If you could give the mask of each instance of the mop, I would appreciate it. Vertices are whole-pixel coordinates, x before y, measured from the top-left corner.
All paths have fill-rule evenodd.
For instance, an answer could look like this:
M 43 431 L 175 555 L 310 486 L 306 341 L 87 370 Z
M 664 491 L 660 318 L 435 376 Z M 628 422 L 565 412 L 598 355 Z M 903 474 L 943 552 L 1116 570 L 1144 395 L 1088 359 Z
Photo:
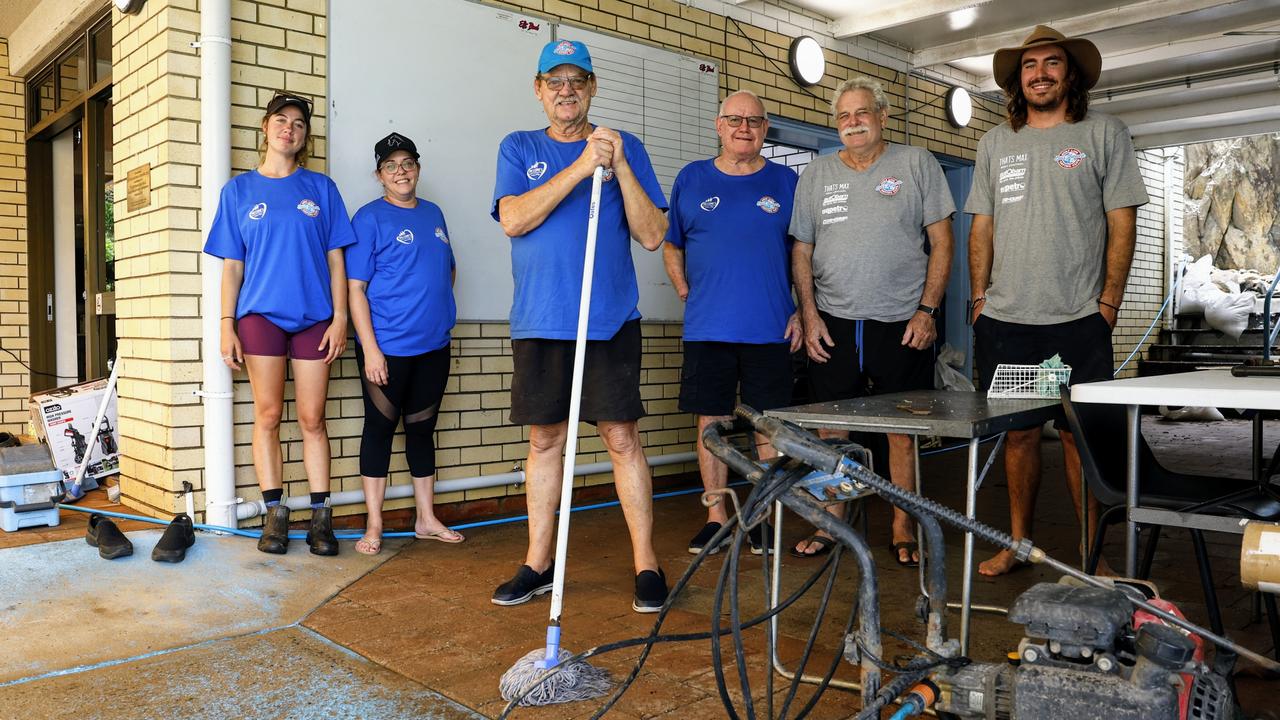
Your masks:
M 593 175 L 580 302 L 577 327 L 566 443 L 558 521 L 550 615 L 545 649 L 534 650 L 516 662 L 500 679 L 501 696 L 509 702 L 521 697 L 519 705 L 546 705 L 600 697 L 610 689 L 611 681 L 607 670 L 596 668 L 583 661 L 560 664 L 575 654 L 560 647 L 560 618 L 562 610 L 571 504 L 586 346 L 599 207 L 604 168 L 597 167 Z

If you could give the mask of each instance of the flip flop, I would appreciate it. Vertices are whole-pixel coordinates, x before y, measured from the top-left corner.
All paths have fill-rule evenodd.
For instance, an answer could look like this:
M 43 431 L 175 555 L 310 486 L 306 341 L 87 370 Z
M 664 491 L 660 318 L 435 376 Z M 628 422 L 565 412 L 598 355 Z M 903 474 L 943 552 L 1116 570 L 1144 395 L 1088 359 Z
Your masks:
M 905 541 L 892 544 L 895 559 L 900 566 L 914 568 L 919 566 L 919 562 L 912 559 L 915 555 L 919 553 L 919 543 L 912 541 Z M 907 560 L 903 560 L 902 553 L 905 549 Z
M 795 546 L 791 547 L 789 552 L 792 556 L 800 558 L 810 558 L 822 556 L 830 552 L 836 543 L 834 539 L 821 535 L 814 534 L 804 540 L 804 545 L 809 546 L 815 544 L 819 545 L 818 549 L 810 552 L 805 552 L 797 550 Z
M 430 533 L 421 534 L 415 532 L 415 538 L 425 540 L 433 540 L 451 544 L 456 544 L 461 543 L 466 539 L 462 534 L 447 528 L 442 529 L 442 530 Z
M 355 546 L 355 550 L 359 553 L 372 556 L 380 553 L 382 544 L 382 539 L 371 539 L 363 537 L 356 541 Z

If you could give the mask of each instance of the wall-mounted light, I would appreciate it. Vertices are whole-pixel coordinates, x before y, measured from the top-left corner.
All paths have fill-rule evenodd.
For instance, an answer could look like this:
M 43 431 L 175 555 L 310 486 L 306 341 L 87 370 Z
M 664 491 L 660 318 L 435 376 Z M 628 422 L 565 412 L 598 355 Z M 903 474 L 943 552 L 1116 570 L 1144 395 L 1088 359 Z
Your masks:
M 800 36 L 793 40 L 789 49 L 788 57 L 792 77 L 796 83 L 803 87 L 815 85 L 821 80 L 825 72 L 825 59 L 822 48 L 812 36 Z
M 114 0 L 114 4 L 122 13 L 129 14 L 135 14 L 139 12 L 144 4 L 145 0 Z
M 945 111 L 948 122 L 957 129 L 966 127 L 972 119 L 972 100 L 967 90 L 961 87 L 952 87 L 945 96 Z

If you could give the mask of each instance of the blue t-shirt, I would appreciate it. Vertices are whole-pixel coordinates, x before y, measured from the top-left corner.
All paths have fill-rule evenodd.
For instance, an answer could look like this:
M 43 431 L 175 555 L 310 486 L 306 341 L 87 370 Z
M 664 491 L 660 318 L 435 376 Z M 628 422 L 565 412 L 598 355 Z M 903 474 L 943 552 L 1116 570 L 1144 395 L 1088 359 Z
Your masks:
M 244 274 L 235 312 L 237 320 L 247 314 L 259 314 L 287 332 L 298 332 L 334 316 L 326 252 L 355 243 L 355 236 L 336 185 L 328 176 L 300 168 L 285 178 L 268 178 L 254 170 L 235 177 L 224 186 L 204 251 L 216 257 L 244 261 Z
M 536 229 L 512 239 L 513 304 L 510 316 L 511 338 L 575 339 L 576 333 L 592 181 L 588 178 L 579 183 Z M 641 317 L 637 308 L 639 295 L 630 246 L 630 235 L 618 181 L 607 170 L 602 188 L 588 328 L 589 340 L 611 339 L 624 322 Z M 499 219 L 498 203 L 502 197 L 521 195 L 541 185 L 576 161 L 585 148 L 586 140 L 563 143 L 550 139 L 544 130 L 513 132 L 503 139 L 499 150 L 495 188 L 491 213 L 495 220 Z M 642 143 L 635 136 L 621 131 L 627 162 L 654 206 L 666 210 L 667 204 Z
M 692 162 L 681 170 L 673 186 L 666 242 L 685 251 L 685 274 L 689 287 L 684 316 L 684 339 L 688 341 L 711 341 L 760 344 L 783 342 L 787 321 L 795 311 L 789 274 L 789 246 L 787 235 L 798 177 L 794 171 L 770 160 L 756 173 L 743 176 L 728 175 L 717 168 L 713 159 Z
M 351 221 L 358 241 L 345 250 L 348 278 L 368 282 L 367 293 L 377 345 L 385 355 L 412 356 L 436 350 L 447 345 L 457 316 L 451 280 L 454 259 L 444 218 L 438 205 L 419 198 L 415 208 L 402 208 L 380 197 L 359 209 Z

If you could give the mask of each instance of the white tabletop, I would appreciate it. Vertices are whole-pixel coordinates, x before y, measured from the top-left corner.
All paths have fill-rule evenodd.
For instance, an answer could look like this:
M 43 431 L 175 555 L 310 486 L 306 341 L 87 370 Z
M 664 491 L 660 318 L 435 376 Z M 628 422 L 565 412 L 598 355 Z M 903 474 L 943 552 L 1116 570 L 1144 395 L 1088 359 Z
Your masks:
M 1071 387 L 1071 399 L 1077 402 L 1126 405 L 1165 405 L 1275 410 L 1280 410 L 1280 377 L 1235 377 L 1226 368 L 1173 374 L 1077 384 Z

